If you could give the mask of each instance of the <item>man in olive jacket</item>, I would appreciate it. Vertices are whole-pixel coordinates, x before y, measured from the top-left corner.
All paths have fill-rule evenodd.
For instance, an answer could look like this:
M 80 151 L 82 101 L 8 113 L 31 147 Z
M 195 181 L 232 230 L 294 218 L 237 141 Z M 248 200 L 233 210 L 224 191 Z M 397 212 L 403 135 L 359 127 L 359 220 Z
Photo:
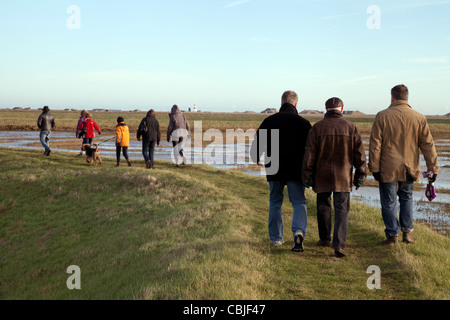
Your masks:
M 366 177 L 366 158 L 363 144 L 358 130 L 353 123 L 344 119 L 342 113 L 344 104 L 340 98 L 331 98 L 326 103 L 326 113 L 324 119 L 316 123 L 312 128 L 308 137 L 303 165 L 303 181 L 306 186 L 312 186 L 317 195 L 317 215 L 320 241 L 319 245 L 330 246 L 331 242 L 331 194 L 333 193 L 335 216 L 335 224 L 333 238 L 333 247 L 337 257 L 347 256 L 345 251 L 348 222 L 348 214 L 350 207 L 350 193 L 352 189 L 352 179 L 353 167 L 355 167 L 355 175 L 354 184 L 358 188 L 362 185 Z
M 403 233 L 403 241 L 410 244 L 415 242 L 411 234 L 413 230 L 413 182 L 420 180 L 420 167 L 419 150 L 422 151 L 428 171 L 433 173 L 432 181 L 435 180 L 439 169 L 434 142 L 425 116 L 413 110 L 408 103 L 409 95 L 408 87 L 402 85 L 398 85 L 391 89 L 391 106 L 377 114 L 371 131 L 369 151 L 369 169 L 379 184 L 383 220 L 386 227 L 385 232 L 387 240 L 382 243 L 387 244 L 397 244 L 397 236 L 401 229 Z M 397 219 L 397 194 L 400 202 L 400 219 Z
M 282 105 L 278 113 L 267 117 L 262 123 L 257 131 L 251 150 L 251 156 L 253 161 L 261 165 L 261 158 L 263 154 L 266 170 L 266 177 L 269 183 L 270 191 L 269 219 L 268 226 L 270 239 L 275 247 L 283 244 L 283 223 L 282 210 L 284 187 L 287 186 L 289 197 L 293 207 L 292 230 L 294 237 L 294 244 L 292 251 L 299 252 L 304 251 L 303 242 L 307 229 L 307 218 L 305 190 L 301 180 L 302 165 L 306 141 L 311 126 L 310 122 L 300 116 L 297 111 L 298 95 L 293 91 L 285 91 L 282 96 Z

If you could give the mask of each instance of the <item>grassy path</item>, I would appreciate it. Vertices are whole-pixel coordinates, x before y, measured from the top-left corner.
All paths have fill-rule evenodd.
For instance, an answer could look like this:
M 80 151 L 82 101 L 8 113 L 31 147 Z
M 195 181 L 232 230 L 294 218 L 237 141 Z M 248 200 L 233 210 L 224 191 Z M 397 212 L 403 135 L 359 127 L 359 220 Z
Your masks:
M 39 151 L 0 149 L 0 176 L 2 180 L 0 198 L 0 299 L 275 299 L 450 299 L 450 273 L 449 269 L 450 239 L 420 225 L 416 225 L 415 236 L 419 243 L 413 245 L 400 244 L 394 247 L 383 247 L 378 244 L 383 238 L 383 223 L 378 209 L 352 202 L 347 247 L 349 257 L 342 259 L 335 258 L 332 249 L 317 246 L 318 235 L 315 214 L 315 194 L 308 189 L 308 230 L 303 253 L 291 253 L 290 221 L 292 210 L 286 198 L 284 209 L 286 243 L 280 248 L 272 248 L 267 232 L 268 186 L 264 178 L 197 165 L 174 169 L 170 163 L 158 163 L 156 170 L 146 170 L 141 162 L 129 167 L 114 168 L 114 159 L 105 159 L 102 167 L 89 166 L 73 153 L 53 152 L 51 157 L 43 157 Z M 81 290 L 68 290 L 66 268 L 75 264 L 81 268 Z M 381 290 L 369 290 L 365 284 L 369 276 L 366 271 L 372 264 L 381 268 Z

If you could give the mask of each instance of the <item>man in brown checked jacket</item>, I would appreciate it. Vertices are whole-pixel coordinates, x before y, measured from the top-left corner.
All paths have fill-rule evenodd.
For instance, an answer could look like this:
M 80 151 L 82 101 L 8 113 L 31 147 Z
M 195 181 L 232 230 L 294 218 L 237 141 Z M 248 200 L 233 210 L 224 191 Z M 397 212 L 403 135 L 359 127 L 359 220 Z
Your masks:
M 358 130 L 353 123 L 344 119 L 342 113 L 344 105 L 340 98 L 331 98 L 326 103 L 326 113 L 324 119 L 316 123 L 309 132 L 303 164 L 302 180 L 305 185 L 312 188 L 317 194 L 317 215 L 320 240 L 319 244 L 323 246 L 331 246 L 331 195 L 333 194 L 335 214 L 335 222 L 332 246 L 337 257 L 343 257 L 347 255 L 345 251 L 348 223 L 348 214 L 350 207 L 350 194 L 353 182 L 357 189 L 363 184 L 366 177 L 366 158 L 363 144 Z M 353 166 L 355 170 L 354 182 L 352 178 Z

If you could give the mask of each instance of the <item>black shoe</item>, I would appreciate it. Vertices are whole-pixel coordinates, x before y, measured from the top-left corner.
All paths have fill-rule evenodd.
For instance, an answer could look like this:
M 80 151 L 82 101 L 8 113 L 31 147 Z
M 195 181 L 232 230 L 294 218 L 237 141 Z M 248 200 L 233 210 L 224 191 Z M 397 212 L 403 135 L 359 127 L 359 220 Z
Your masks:
M 292 251 L 295 252 L 303 252 L 304 250 L 303 242 L 304 238 L 302 233 L 300 232 L 295 233 L 296 239 L 293 246 Z

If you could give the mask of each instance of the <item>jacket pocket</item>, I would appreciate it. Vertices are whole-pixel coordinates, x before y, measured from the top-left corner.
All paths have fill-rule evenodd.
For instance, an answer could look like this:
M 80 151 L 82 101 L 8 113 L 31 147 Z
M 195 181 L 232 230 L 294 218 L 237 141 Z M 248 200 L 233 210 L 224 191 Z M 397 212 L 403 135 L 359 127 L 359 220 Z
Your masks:
M 420 180 L 419 179 L 420 175 L 420 170 L 418 170 L 414 168 L 412 168 L 407 165 L 405 165 L 406 167 L 406 173 L 410 175 L 413 180 L 414 181 Z

